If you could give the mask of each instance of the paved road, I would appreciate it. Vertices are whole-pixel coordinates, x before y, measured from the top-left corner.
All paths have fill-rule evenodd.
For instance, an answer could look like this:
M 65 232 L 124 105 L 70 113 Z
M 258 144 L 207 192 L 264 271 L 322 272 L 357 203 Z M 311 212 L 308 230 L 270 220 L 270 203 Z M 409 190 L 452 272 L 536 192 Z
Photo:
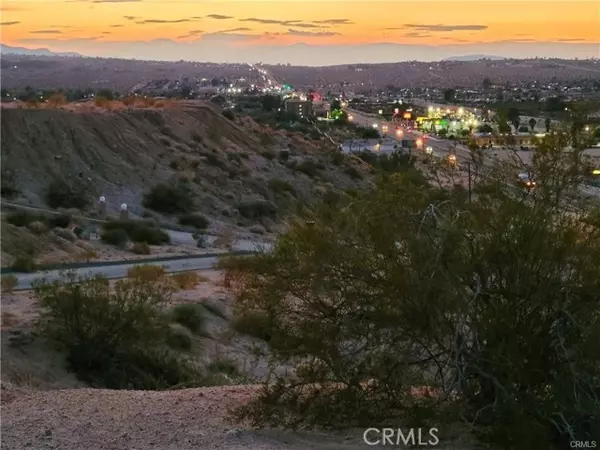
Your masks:
M 148 264 L 163 266 L 168 273 L 197 270 L 205 270 L 213 268 L 218 263 L 219 257 L 214 256 L 200 257 L 196 256 L 190 258 L 156 262 L 140 260 L 116 265 L 111 265 L 73 269 L 68 271 L 75 273 L 78 277 L 103 275 L 110 279 L 125 278 L 129 269 L 136 266 Z M 31 285 L 34 280 L 45 279 L 49 281 L 54 281 L 62 278 L 64 270 L 51 270 L 42 272 L 13 274 L 17 277 L 18 284 L 15 290 L 26 290 L 31 288 Z M 254 247 L 252 251 L 269 251 L 273 246 L 266 244 L 262 248 Z M 225 252 L 223 256 L 228 255 Z
M 430 146 L 433 150 L 433 155 L 443 156 L 447 155 L 454 151 L 459 160 L 467 161 L 471 159 L 470 152 L 468 148 L 453 141 L 440 139 L 436 137 L 428 135 L 416 130 L 409 130 L 402 128 L 402 135 L 396 134 L 395 128 L 397 124 L 393 122 L 389 122 L 376 115 L 367 114 L 356 110 L 346 109 L 347 113 L 353 117 L 353 122 L 358 125 L 370 127 L 375 123 L 380 131 L 386 126 L 388 127 L 388 136 L 396 140 L 409 139 L 423 139 L 423 148 Z
M 204 270 L 212 268 L 218 261 L 218 257 L 206 257 L 208 258 L 183 260 L 159 263 L 156 265 L 162 265 L 167 272 L 177 272 L 193 270 Z M 143 262 L 139 262 L 114 266 L 108 266 L 70 270 L 80 276 L 88 276 L 103 275 L 110 279 L 126 278 L 128 270 L 137 265 L 143 265 Z M 31 285 L 34 280 L 45 279 L 49 281 L 53 281 L 62 278 L 62 271 L 54 270 L 53 271 L 30 273 L 31 274 L 15 274 L 18 280 L 18 284 L 16 290 L 26 290 L 31 288 Z

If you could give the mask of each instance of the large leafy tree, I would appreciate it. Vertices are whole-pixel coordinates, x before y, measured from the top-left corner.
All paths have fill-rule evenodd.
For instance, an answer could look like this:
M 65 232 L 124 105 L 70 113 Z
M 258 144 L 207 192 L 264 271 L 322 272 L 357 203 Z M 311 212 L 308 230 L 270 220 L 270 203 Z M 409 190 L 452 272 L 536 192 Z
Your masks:
M 236 299 L 236 315 L 259 317 L 275 363 L 296 365 L 294 376 L 276 378 L 265 385 L 259 398 L 239 413 L 257 423 L 295 426 L 301 423 L 332 426 L 400 425 L 411 419 L 443 421 L 461 417 L 483 438 L 504 448 L 559 448 L 574 440 L 599 440 L 600 349 L 600 231 L 593 221 L 565 209 L 587 168 L 580 147 L 567 153 L 562 150 L 570 143 L 570 132 L 547 137 L 540 145 L 529 169 L 538 181 L 535 192 L 524 190 L 515 183 L 520 160 L 483 167 L 480 154 L 472 160 L 475 183 L 471 200 L 462 189 L 433 186 L 411 170 L 386 175 L 368 192 L 338 197 L 297 220 L 270 253 L 222 262 Z

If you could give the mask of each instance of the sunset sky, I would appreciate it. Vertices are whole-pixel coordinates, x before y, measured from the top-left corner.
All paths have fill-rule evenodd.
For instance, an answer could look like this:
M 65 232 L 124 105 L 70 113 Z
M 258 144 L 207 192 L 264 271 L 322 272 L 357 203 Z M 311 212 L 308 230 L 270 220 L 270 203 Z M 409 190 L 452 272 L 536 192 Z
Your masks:
M 2 2 L 2 44 L 31 48 L 41 47 L 60 52 L 72 51 L 91 56 L 111 56 L 145 59 L 259 62 L 316 65 L 356 62 L 386 62 L 417 59 L 432 60 L 454 55 L 481 54 L 522 57 L 554 56 L 575 58 L 600 57 L 600 2 L 596 1 L 402 1 L 305 1 L 141 0 L 27 0 Z

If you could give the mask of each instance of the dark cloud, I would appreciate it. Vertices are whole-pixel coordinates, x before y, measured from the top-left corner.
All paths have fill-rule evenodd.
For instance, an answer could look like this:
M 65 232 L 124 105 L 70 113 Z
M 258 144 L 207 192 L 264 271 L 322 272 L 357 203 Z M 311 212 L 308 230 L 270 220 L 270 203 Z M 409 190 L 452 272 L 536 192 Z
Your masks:
M 110 25 L 111 28 L 116 28 L 125 26 L 122 24 L 113 24 L 115 25 Z
M 309 23 L 304 23 L 301 22 L 297 23 L 291 23 L 287 25 L 292 26 L 299 28 L 329 28 L 326 26 L 313 24 Z
M 205 17 L 217 20 L 223 20 L 232 19 L 233 17 L 234 16 L 230 16 L 218 14 L 210 14 Z
M 340 35 L 340 33 L 329 31 L 308 31 L 289 29 L 287 33 L 285 34 L 292 36 L 307 36 L 324 37 L 331 36 Z
M 348 19 L 324 19 L 326 20 L 321 20 L 313 21 L 313 23 L 318 24 L 339 25 L 354 24 Z
M 236 28 L 223 30 L 213 33 L 207 33 L 210 34 L 222 34 L 239 32 L 252 31 L 252 29 L 247 27 L 240 27 Z
M 487 29 L 489 27 L 486 25 L 444 25 L 440 24 L 430 25 L 407 24 L 403 27 L 415 29 L 421 31 L 439 32 L 458 31 L 478 31 Z
M 279 25 L 286 26 L 290 26 L 298 28 L 329 28 L 325 25 L 319 25 L 315 23 L 310 23 L 304 22 L 300 20 L 281 20 L 273 19 L 251 18 L 246 18 L 244 19 L 240 19 L 240 21 L 245 22 L 251 22 L 265 24 Z M 337 20 L 336 18 L 332 20 Z
M 430 37 L 431 35 L 427 33 L 423 33 L 418 31 L 412 31 L 414 32 L 409 32 L 402 35 L 402 37 L 415 37 L 419 38 Z
M 131 20 L 129 21 L 135 20 L 140 18 L 136 16 L 123 16 L 126 20 Z
M 136 24 L 159 24 L 176 23 L 180 23 L 189 22 L 192 20 L 190 19 L 177 19 L 173 20 L 157 19 L 145 19 L 147 20 L 136 21 Z
M 39 30 L 31 31 L 31 34 L 59 34 L 63 33 L 59 30 L 45 29 L 41 30 Z
M 9 26 L 16 25 L 22 23 L 19 21 L 9 21 L 5 22 L 0 22 L 0 25 L 3 26 Z
M 578 38 L 561 38 L 556 40 L 559 42 L 584 42 L 584 39 Z

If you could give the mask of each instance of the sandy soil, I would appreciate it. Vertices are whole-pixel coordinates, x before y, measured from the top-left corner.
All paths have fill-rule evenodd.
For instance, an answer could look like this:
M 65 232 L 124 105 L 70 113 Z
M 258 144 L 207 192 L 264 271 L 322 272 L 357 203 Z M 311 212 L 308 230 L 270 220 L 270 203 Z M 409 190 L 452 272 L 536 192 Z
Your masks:
M 172 450 L 249 449 L 263 450 L 328 449 L 349 449 L 368 448 L 362 442 L 361 433 L 355 431 L 342 434 L 325 434 L 310 432 L 299 433 L 274 430 L 253 430 L 228 422 L 229 410 L 247 401 L 256 390 L 256 386 L 228 386 L 224 387 L 155 392 L 143 391 L 119 391 L 84 389 L 49 391 L 24 391 L 9 399 L 2 407 L 2 449 L 70 449 L 93 450 L 148 449 Z

